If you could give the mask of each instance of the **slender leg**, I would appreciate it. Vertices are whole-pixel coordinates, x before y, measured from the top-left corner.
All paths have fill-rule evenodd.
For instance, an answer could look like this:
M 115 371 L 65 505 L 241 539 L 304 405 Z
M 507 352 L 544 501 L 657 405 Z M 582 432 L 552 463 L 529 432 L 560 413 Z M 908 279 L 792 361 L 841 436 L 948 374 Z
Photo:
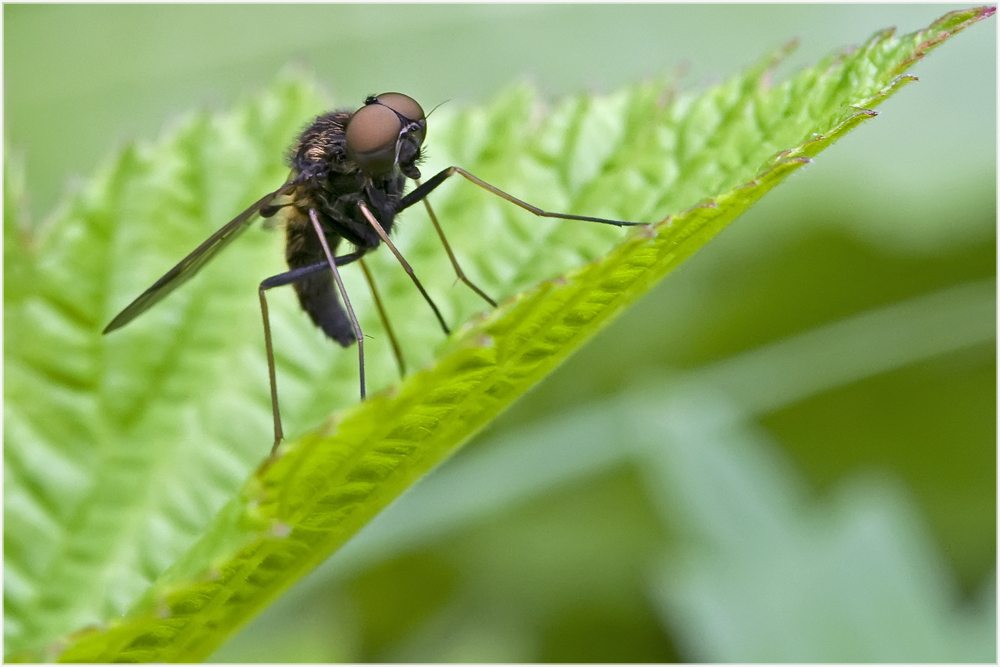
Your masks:
M 424 197 L 423 202 L 428 213 L 451 262 L 458 278 L 485 300 L 495 308 L 498 304 L 476 285 L 469 280 L 460 266 L 447 240 L 428 199 Z M 419 188 L 419 181 L 416 182 Z
M 390 324 L 386 311 L 375 283 L 374 278 L 365 261 L 363 259 L 359 262 L 370 289 L 381 321 L 389 339 L 397 364 L 401 378 L 405 376 L 406 371 L 405 366 L 405 362 L 398 341 Z
M 309 208 L 309 215 L 315 231 L 322 246 L 342 298 L 358 343 L 360 388 L 360 396 L 363 401 L 366 395 L 365 388 L 364 347 L 363 334 L 349 299 L 348 295 L 337 268 L 337 263 L 334 258 L 322 229 L 315 210 Z
M 273 456 L 283 438 L 283 432 L 280 415 L 277 393 L 275 363 L 269 321 L 268 309 L 265 294 L 266 288 L 263 281 L 259 287 L 259 294 L 264 330 L 271 396 L 274 432 L 274 442 L 271 452 Z
M 458 174 L 478 186 L 538 216 L 561 219 L 593 222 L 618 226 L 635 226 L 646 225 L 646 223 L 619 221 L 595 217 L 549 212 L 516 198 L 509 194 L 483 181 L 465 170 L 455 166 L 451 166 L 443 170 L 402 198 L 399 207 L 400 212 L 423 199 L 448 178 L 453 175 Z
M 415 275 L 412 269 L 393 244 L 384 230 L 372 214 L 365 203 L 361 202 L 359 207 L 366 219 L 383 241 L 389 248 L 403 267 L 434 312 L 445 333 L 450 335 L 450 331 L 445 322 L 436 305 L 427 293 Z
M 259 297 L 261 306 L 268 366 L 275 438 L 272 450 L 272 455 L 283 438 L 276 384 L 276 373 L 268 310 L 265 293 L 272 288 L 290 284 L 316 272 L 329 269 L 329 263 L 324 261 L 316 264 L 296 269 L 266 279 L 259 285 Z M 362 253 L 352 253 L 335 258 L 335 265 L 345 265 L 361 258 Z

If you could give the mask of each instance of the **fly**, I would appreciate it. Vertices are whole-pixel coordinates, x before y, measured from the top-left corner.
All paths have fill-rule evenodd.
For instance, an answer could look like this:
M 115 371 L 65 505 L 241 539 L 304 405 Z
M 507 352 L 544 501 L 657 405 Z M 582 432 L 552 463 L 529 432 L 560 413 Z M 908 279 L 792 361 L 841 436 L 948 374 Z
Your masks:
M 360 396 L 365 399 L 364 345 L 362 332 L 340 275 L 340 267 L 356 262 L 361 264 L 389 336 L 402 374 L 404 369 L 401 353 L 387 320 L 364 256 L 384 243 L 395 256 L 431 308 L 445 333 L 451 332 L 434 302 L 390 239 L 396 215 L 422 200 L 458 277 L 494 308 L 497 303 L 465 276 L 426 197 L 443 182 L 455 174 L 537 216 L 624 226 L 644 224 L 544 211 L 502 191 L 458 167 L 448 167 L 421 184 L 418 165 L 426 132 L 426 117 L 418 102 L 403 94 L 392 92 L 366 98 L 364 106 L 354 112 L 340 109 L 320 116 L 302 133 L 288 154 L 291 175 L 279 189 L 267 194 L 212 235 L 125 308 L 103 330 L 106 335 L 135 319 L 193 276 L 244 231 L 257 216 L 269 218 L 282 211 L 286 230 L 286 259 L 289 271 L 264 279 L 258 289 L 264 329 L 274 426 L 274 451 L 283 439 L 266 294 L 272 288 L 292 284 L 302 309 L 327 336 L 345 348 L 357 342 L 358 347 Z M 351 251 L 337 255 L 342 241 L 348 242 Z M 408 178 L 417 184 L 411 192 L 403 194 Z

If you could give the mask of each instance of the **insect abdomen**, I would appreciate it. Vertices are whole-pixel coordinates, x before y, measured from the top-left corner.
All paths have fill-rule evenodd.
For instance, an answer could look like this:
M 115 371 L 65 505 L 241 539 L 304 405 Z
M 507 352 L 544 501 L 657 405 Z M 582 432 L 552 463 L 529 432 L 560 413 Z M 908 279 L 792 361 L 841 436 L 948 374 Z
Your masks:
M 292 283 L 302 308 L 326 335 L 344 347 L 348 347 L 357 340 L 350 320 L 340 301 L 331 271 L 324 270 Z M 310 225 L 299 216 L 293 214 L 287 221 L 286 259 L 290 270 L 326 262 L 326 256 Z M 331 252 L 335 255 L 341 239 L 335 236 L 326 236 Z
M 328 271 L 311 276 L 293 284 L 301 306 L 319 328 L 328 336 L 344 347 L 352 345 L 356 340 L 352 325 L 338 298 L 332 275 Z

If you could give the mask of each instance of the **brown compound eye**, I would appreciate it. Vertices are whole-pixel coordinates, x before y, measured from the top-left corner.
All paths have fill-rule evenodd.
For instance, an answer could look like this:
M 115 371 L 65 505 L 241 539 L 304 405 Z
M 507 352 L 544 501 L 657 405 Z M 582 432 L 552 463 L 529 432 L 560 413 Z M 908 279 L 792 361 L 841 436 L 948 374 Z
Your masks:
M 417 129 L 412 130 L 409 135 L 417 147 L 421 146 L 426 133 L 426 121 L 423 109 L 414 99 L 401 93 L 390 92 L 379 95 L 374 99 L 379 105 L 383 105 L 391 109 L 404 118 L 417 126 Z
M 376 97 L 367 98 L 365 105 L 352 116 L 346 131 L 346 147 L 348 154 L 364 171 L 374 174 L 382 174 L 390 172 L 400 156 L 400 141 L 405 139 L 408 155 L 418 154 L 426 131 L 426 123 L 423 110 L 417 102 L 408 96 L 398 93 L 384 93 Z
M 358 110 L 351 118 L 346 131 L 346 147 L 349 157 L 356 162 L 365 171 L 376 174 L 382 174 L 391 171 L 396 159 L 397 143 L 404 124 L 392 108 L 378 104 L 369 104 Z
M 425 119 L 424 113 L 420 105 L 414 100 L 405 94 L 391 92 L 379 95 L 375 99 L 378 103 L 388 107 L 410 121 L 418 121 Z

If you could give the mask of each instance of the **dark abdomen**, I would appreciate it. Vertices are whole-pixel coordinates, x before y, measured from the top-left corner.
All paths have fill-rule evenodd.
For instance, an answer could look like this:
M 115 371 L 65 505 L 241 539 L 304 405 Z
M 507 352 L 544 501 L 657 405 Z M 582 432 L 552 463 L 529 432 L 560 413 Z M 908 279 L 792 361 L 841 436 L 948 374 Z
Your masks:
M 341 303 L 331 270 L 324 270 L 312 274 L 293 284 L 302 308 L 326 335 L 345 348 L 357 341 L 352 325 Z M 286 259 L 290 270 L 327 262 L 326 256 L 308 218 L 297 210 L 289 215 L 286 225 Z M 327 241 L 334 256 L 341 240 L 338 236 L 327 235 Z

